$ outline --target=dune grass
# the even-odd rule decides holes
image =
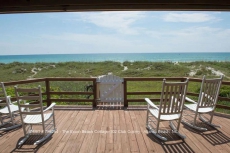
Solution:
[[[103,62],[72,62],[50,63],[23,63],[15,62],[7,64],[0,63],[0,75],[1,73],[0,81],[5,82],[23,80],[33,78],[56,77],[97,77],[101,75],[106,75],[109,73],[121,77],[188,77],[192,69],[196,73],[191,77],[201,78],[204,74],[208,77],[218,77],[209,69],[206,67],[210,67],[225,74],[224,80],[228,81],[229,80],[228,76],[230,76],[230,62],[207,62],[201,61],[184,63],[162,62],[143,62],[138,61],[132,62],[126,61],[122,63],[110,61],[105,61]],[[84,91],[86,86],[90,84],[90,82],[51,82],[51,90],[56,91]],[[147,81],[140,82],[128,82],[128,92],[137,91],[161,91],[161,86],[162,82],[156,82],[152,83]],[[199,93],[200,83],[189,82],[189,86],[188,91],[191,92]],[[226,86],[221,88],[220,95],[224,97],[230,97],[230,87]],[[86,95],[80,95],[68,96],[62,97],[65,95],[54,95],[53,99],[54,98],[86,98]],[[157,95],[140,95],[138,96],[129,96],[129,98],[142,98],[146,96],[157,98]],[[14,95],[13,88],[9,87],[7,92]],[[230,106],[230,102],[217,102],[223,104]],[[28,85],[33,86],[39,84],[37,83],[33,84]],[[127,70],[124,70],[124,67],[127,67]],[[46,85],[40,85],[44,88]]]

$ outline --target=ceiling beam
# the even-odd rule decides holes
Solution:
[[[145,11],[149,10],[154,11],[179,10],[184,11],[188,10],[197,11],[230,11],[230,1],[222,0],[0,0],[0,13],[20,13],[43,12],[59,12],[90,11],[129,11],[134,10]]]

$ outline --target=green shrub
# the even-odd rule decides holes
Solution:
[[[219,96],[223,97],[227,97],[230,98],[230,86],[222,86],[220,90],[220,92]]]

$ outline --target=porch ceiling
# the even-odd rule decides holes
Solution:
[[[41,12],[49,12],[82,11],[110,11],[133,10],[158,10],[156,11],[163,10],[181,10],[183,11],[188,10],[197,11],[201,10],[208,11],[230,11],[230,1],[222,0],[96,0],[98,1],[92,0],[0,0],[0,13],[18,13]]]

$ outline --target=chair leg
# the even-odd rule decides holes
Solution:
[[[43,142],[52,135],[55,131],[55,130],[56,129],[52,130],[49,134],[45,135],[42,139],[38,140],[33,144],[36,145],[37,145]]]
[[[0,131],[7,131],[21,126],[23,124],[14,124],[16,125],[6,128],[1,128]]]
[[[177,129],[173,123],[172,121],[169,121],[171,129],[173,130],[173,132],[183,139],[187,138],[186,137],[186,136],[180,133],[178,129],[177,131]],[[179,126],[179,125],[178,124],[178,126]]]
[[[10,122],[5,122],[1,124],[0,127],[1,127],[9,123]]]
[[[17,144],[20,146],[29,138],[29,134],[28,134]]]
[[[1,127],[9,123],[12,123],[14,125],[6,128],[0,128],[0,131],[7,131],[21,126],[23,124],[15,124],[14,120],[14,116],[16,116],[12,113],[13,114],[9,115],[10,120],[6,122],[3,122],[2,117],[1,118],[1,122],[2,124],[0,126]]]
[[[2,114],[0,114],[0,117],[1,125],[0,125],[1,127],[3,123]]]
[[[10,113],[10,116],[12,124],[14,125],[14,114],[12,113]]]
[[[207,128],[200,127],[195,125],[194,123],[192,124],[182,120],[181,122],[188,126],[197,130],[203,131],[207,131]]]
[[[147,112],[146,123],[146,127],[148,127],[149,114],[149,110],[147,108]]]
[[[207,124],[215,128],[221,128],[221,126],[210,123],[212,122],[207,120],[200,114],[199,115],[199,119],[206,124]]]
[[[152,134],[153,134],[158,138],[164,141],[168,141],[166,140],[168,139],[162,136],[157,132],[149,125],[147,127]]]
[[[55,115],[53,113],[53,120],[54,128],[56,131],[56,124],[55,119]]]

